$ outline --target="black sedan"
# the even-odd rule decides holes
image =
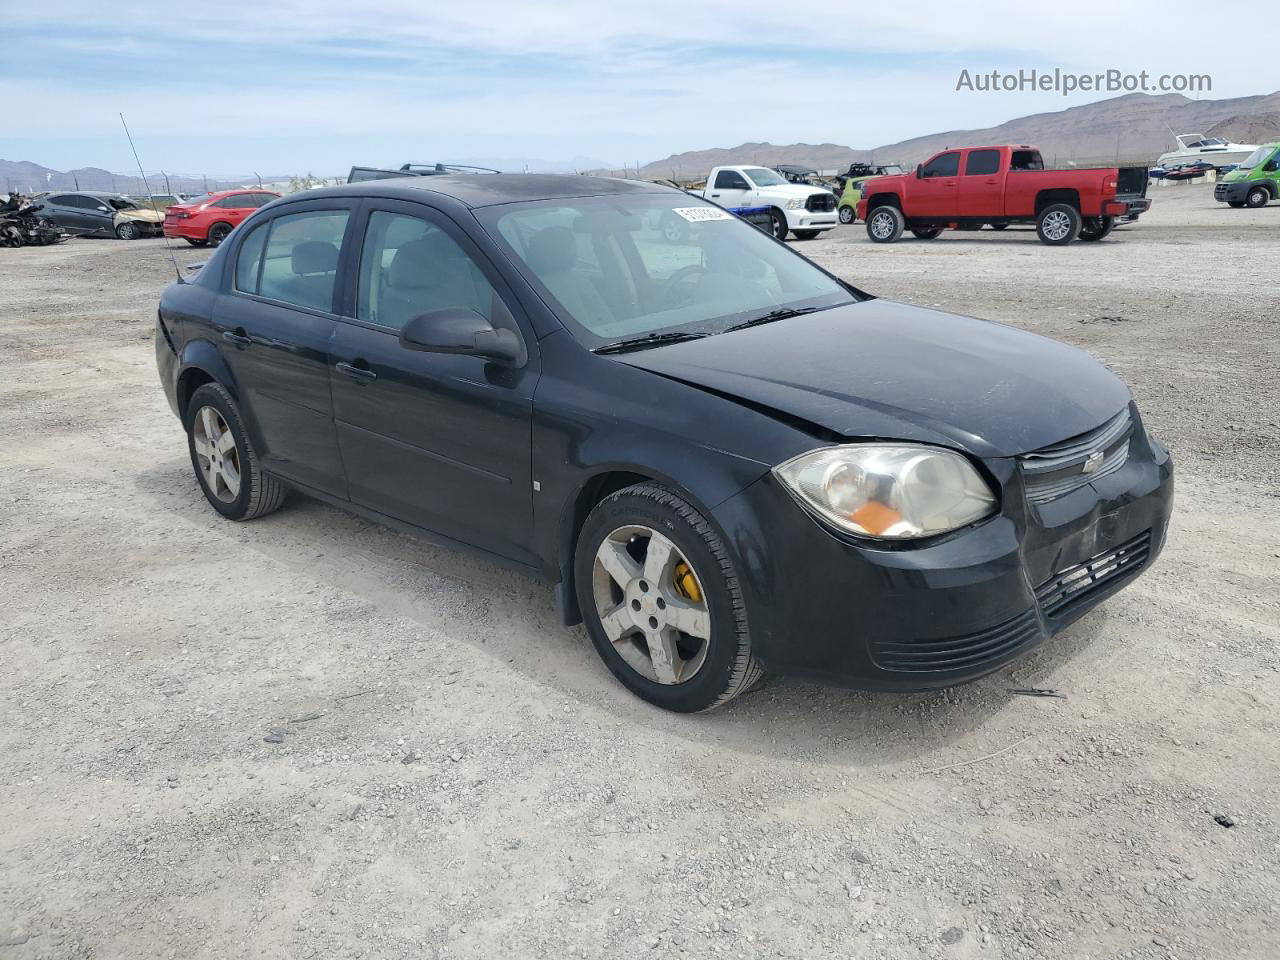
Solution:
[[[718,207],[656,184],[565,176],[396,178],[310,192],[272,202],[236,229],[192,282],[171,285],[162,298],[155,347],[164,390],[187,431],[193,470],[211,506],[228,519],[247,520],[277,509],[290,490],[501,559],[551,580],[566,625],[582,621],[603,661],[632,692],[670,710],[696,711],[726,703],[768,669],[860,687],[911,690],[951,685],[983,676],[1042,642],[1140,574],[1163,547],[1173,491],[1170,455],[1145,429],[1125,385],[1082,351],[1010,327],[872,298]],[[659,232],[669,214],[689,225],[677,244]]]

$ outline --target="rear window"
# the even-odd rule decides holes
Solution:
[[[349,215],[347,210],[311,211],[277,217],[253,231],[240,247],[236,265],[236,289],[285,303],[328,312],[332,312],[339,255]]]

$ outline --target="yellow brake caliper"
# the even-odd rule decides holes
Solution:
[[[676,590],[687,599],[694,603],[699,603],[703,600],[699,583],[688,564],[681,560],[673,569],[673,579]]]

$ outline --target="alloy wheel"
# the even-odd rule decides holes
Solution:
[[[895,223],[893,216],[885,212],[878,212],[871,217],[870,228],[874,236],[880,239],[885,239],[892,235],[894,231]]]
[[[851,207],[845,206],[840,207],[838,216],[839,220],[842,224],[850,224],[854,222],[855,216],[854,210]]]
[[[671,686],[693,679],[706,661],[711,635],[711,619],[700,577],[678,547],[663,534],[647,526],[630,525],[618,528],[604,538],[596,552],[593,567],[593,597],[603,630],[618,654],[636,673],[653,682]]]
[[[217,499],[225,503],[234,503],[239,496],[241,487],[241,458],[235,439],[225,419],[216,409],[210,406],[205,406],[198,410],[193,422],[192,437],[199,468],[207,488]]]
[[[1045,237],[1052,241],[1059,241],[1067,237],[1071,231],[1071,219],[1065,212],[1055,211],[1046,215],[1042,223],[1042,230]]]

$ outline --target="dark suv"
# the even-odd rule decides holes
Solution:
[[[864,687],[910,690],[951,685],[984,675],[1037,645],[1140,574],[1161,550],[1172,501],[1170,456],[1146,431],[1125,385],[1082,351],[1011,327],[874,299],[715,205],[659,185],[578,176],[398,177],[277,199],[232,233],[192,282],[171,285],[161,300],[155,350],[167,398],[188,432],[191,464],[210,505],[227,519],[246,520],[275,510],[292,489],[378,520],[478,550],[552,582],[566,624],[583,620],[600,657],[631,691],[670,710],[714,708],[746,689],[766,668]],[[675,243],[660,228],[669,215],[689,227]]]

